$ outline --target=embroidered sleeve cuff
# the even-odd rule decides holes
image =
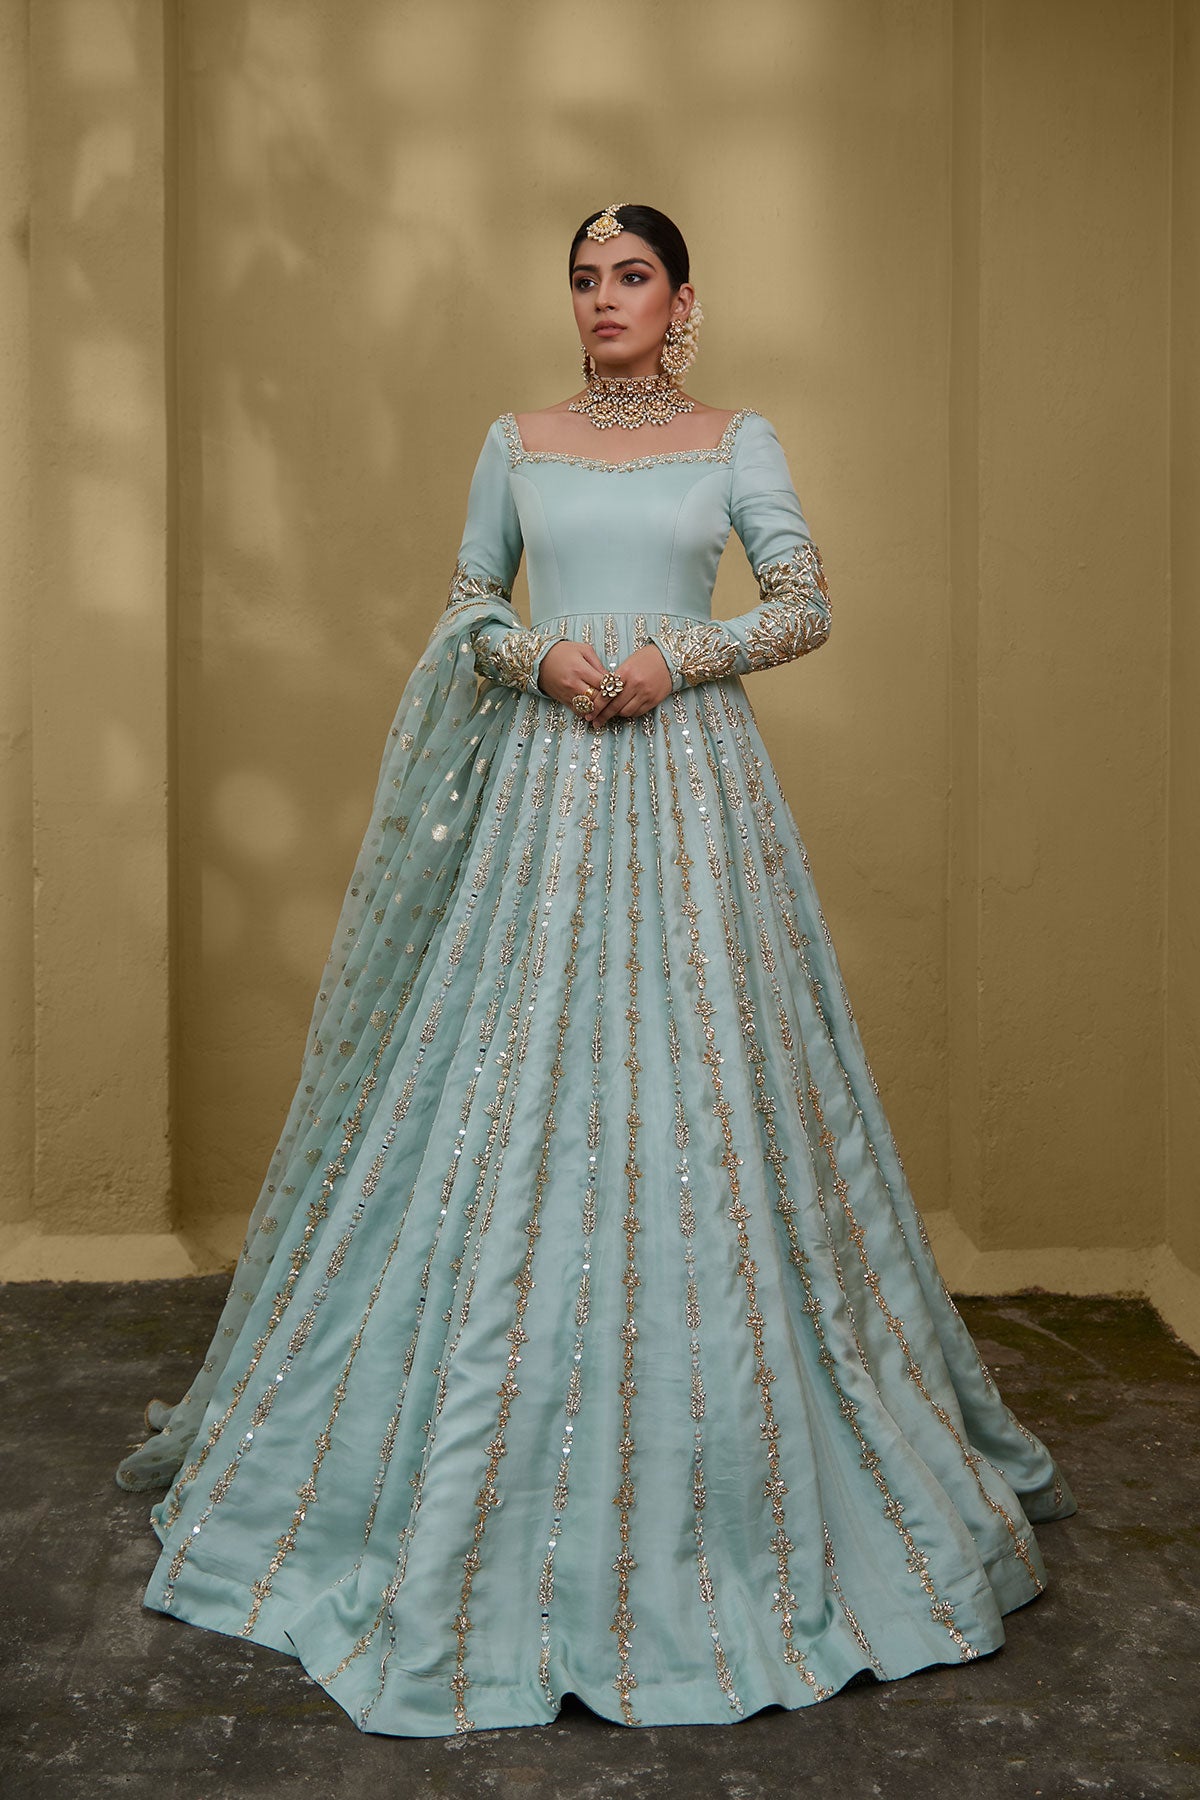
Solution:
[[[672,669],[673,690],[735,673],[738,651],[737,641],[722,622],[697,620],[681,626],[662,623],[651,639],[663,653]]]
[[[747,619],[743,647],[747,671],[765,668],[795,659],[821,646],[829,636],[831,621],[829,592],[817,546],[809,540],[797,545],[785,560],[762,565],[756,570],[763,601]]]
[[[476,668],[487,678],[523,691],[539,693],[538,677],[541,661],[549,647],[561,634],[551,635],[521,627],[509,628],[492,626],[480,630],[474,637]]]
[[[446,605],[447,609],[465,602],[491,598],[499,599],[511,607],[511,588],[498,579],[487,575],[471,573],[461,561],[456,563],[450,583]]]

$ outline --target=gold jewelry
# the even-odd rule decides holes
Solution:
[[[601,679],[599,686],[599,694],[606,699],[614,697],[622,692],[625,684],[623,679],[614,672],[610,672]]]
[[[682,398],[672,378],[662,373],[636,377],[611,377],[592,373],[586,377],[586,395],[569,403],[568,410],[586,415],[597,430],[615,426],[633,430],[643,425],[664,425],[678,414],[693,411],[694,401]]]
[[[597,243],[602,243],[621,233],[624,227],[616,217],[618,210],[629,203],[616,203],[606,207],[588,227],[585,235]]]
[[[581,717],[586,717],[593,711],[596,694],[596,690],[590,687],[571,697],[570,704],[573,710]]]
[[[668,326],[660,356],[661,370],[682,385],[682,377],[695,359],[698,349],[698,332],[704,316],[698,300],[694,300],[693,305],[686,319],[673,318]]]

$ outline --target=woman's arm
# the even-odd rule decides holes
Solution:
[[[545,651],[564,634],[527,629],[512,607],[511,592],[523,549],[519,517],[510,491],[508,456],[494,424],[487,436],[477,462],[469,492],[466,522],[446,606],[486,598],[498,600],[512,611],[512,624],[494,622],[481,625],[472,635],[477,670],[489,679],[524,691],[539,692],[538,676]]]
[[[723,676],[740,675],[797,658],[825,643],[831,627],[830,600],[819,553],[808,528],[777,435],[767,419],[755,414],[741,425],[735,445],[731,505],[732,522],[759,583],[760,604],[732,620],[683,623],[665,620],[650,635],[671,670],[673,690]]]

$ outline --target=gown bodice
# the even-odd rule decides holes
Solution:
[[[650,608],[708,620],[719,561],[734,523],[734,451],[743,430],[765,442],[765,421],[752,412],[735,413],[716,447],[607,462],[559,453],[526,451],[512,413],[496,422],[508,457],[510,490],[524,544],[533,624],[573,611],[634,611]]]
[[[450,602],[484,593],[510,600],[513,578],[525,554],[532,626],[487,627],[475,637],[480,671],[512,685],[534,689],[543,653],[581,616],[644,616],[648,623],[639,638],[657,643],[672,672],[674,688],[791,659],[823,642],[829,631],[828,596],[821,565],[778,438],[766,417],[746,408],[733,415],[716,446],[616,460],[526,449],[513,413],[502,414],[490,427],[475,469]],[[718,565],[731,531],[739,536],[759,583],[760,604],[734,621],[713,621],[711,605]]]

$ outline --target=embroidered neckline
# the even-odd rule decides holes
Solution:
[[[521,462],[549,462],[614,472],[633,471],[665,463],[686,462],[727,462],[731,460],[736,433],[746,418],[754,415],[754,409],[746,408],[735,413],[728,422],[717,445],[695,449],[658,453],[620,461],[585,457],[563,452],[526,450],[521,438],[515,414],[508,412],[501,415],[498,421],[502,426],[508,446],[510,468]]]

